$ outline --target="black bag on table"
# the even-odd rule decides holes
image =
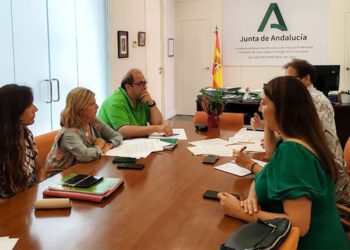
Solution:
[[[257,222],[250,223],[243,226],[230,237],[225,243],[221,245],[221,250],[233,250],[254,249],[258,250],[276,249],[284,240],[288,235],[290,231],[291,225],[288,219],[284,218],[278,218],[270,220],[260,220],[259,218]]]

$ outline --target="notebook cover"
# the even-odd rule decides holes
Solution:
[[[55,190],[48,188],[44,190],[43,195],[45,196],[49,196],[67,198],[95,202],[99,203],[101,202],[110,195],[116,190],[123,184],[123,180],[122,180],[118,178],[111,178],[114,179],[118,179],[118,182],[109,190],[103,194],[84,193],[71,191]]]
[[[103,180],[87,188],[75,187],[68,186],[61,184],[65,181],[75,176],[77,174],[71,174],[67,176],[66,176],[62,179],[60,183],[54,184],[49,186],[50,191],[51,190],[55,190],[69,192],[74,192],[85,193],[90,194],[101,195],[105,193],[111,189],[117,184],[120,182],[120,178],[103,178]]]

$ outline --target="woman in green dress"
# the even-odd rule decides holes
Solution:
[[[256,221],[258,217],[263,220],[277,218],[288,218],[292,224],[300,229],[299,249],[349,249],[349,243],[340,222],[339,215],[336,208],[335,193],[335,182],[337,178],[337,173],[334,163],[333,156],[327,145],[321,125],[310,95],[307,90],[298,79],[291,77],[278,77],[264,85],[264,91],[261,102],[261,109],[265,122],[265,144],[266,150],[274,151],[272,158],[262,171],[257,174],[251,186],[247,200],[239,201],[228,193],[219,193],[220,202],[225,213],[230,216],[249,222]],[[281,135],[276,141],[275,132]]]

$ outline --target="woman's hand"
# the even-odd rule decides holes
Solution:
[[[102,152],[105,153],[111,149],[113,148],[113,144],[111,143],[105,142],[105,143],[102,149]]]
[[[239,200],[235,197],[228,193],[222,192],[221,191],[218,195],[219,200],[220,198],[220,203],[225,213],[226,214],[233,217],[237,218],[241,218],[241,216],[240,216],[243,212],[242,208],[241,208]]]
[[[257,199],[255,198],[247,197],[249,198],[245,200],[240,202],[240,205],[244,212],[249,214],[250,215],[254,214],[252,213],[256,213],[260,210]]]
[[[96,138],[94,141],[94,145],[98,147],[99,147],[102,151],[105,144],[106,143],[104,139],[100,138]]]
[[[240,166],[249,170],[254,162],[250,157],[241,151],[237,151],[233,154],[233,158],[236,164]]]

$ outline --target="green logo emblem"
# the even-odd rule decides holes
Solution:
[[[277,3],[271,3],[261,23],[259,27],[258,32],[262,32],[264,30],[267,23],[270,18],[272,13],[274,12],[278,22],[278,24],[271,24],[270,27],[273,28],[278,29],[282,31],[287,31],[287,28]]]

